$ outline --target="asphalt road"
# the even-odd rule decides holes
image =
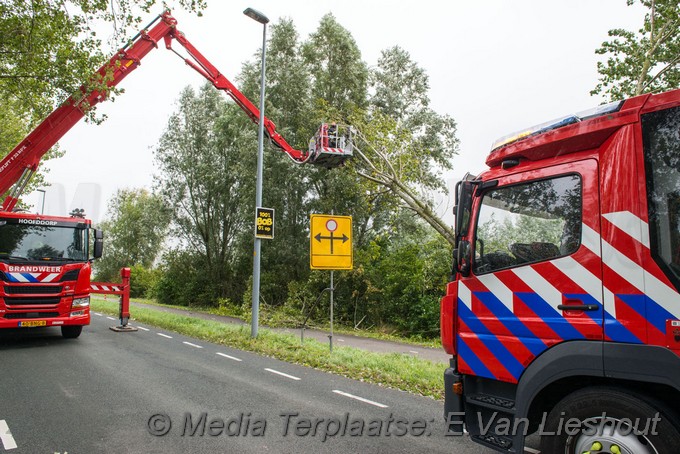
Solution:
[[[2,384],[0,391],[0,453],[170,453],[292,452],[491,453],[463,437],[445,437],[441,402],[345,378],[141,325],[136,333],[116,333],[109,330],[116,322],[100,315],[93,315],[92,323],[77,340],[63,340],[58,330],[51,328],[18,332],[0,332],[0,357]]]

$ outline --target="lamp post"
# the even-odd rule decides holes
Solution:
[[[258,11],[251,8],[244,9],[244,14],[263,25],[263,36],[261,64],[260,97],[258,139],[257,169],[256,190],[256,209],[262,205],[263,144],[264,138],[264,99],[265,93],[266,33],[268,18]],[[252,290],[252,306],[251,337],[256,338],[258,334],[259,314],[260,272],[261,239],[256,237],[254,241],[253,287]]]

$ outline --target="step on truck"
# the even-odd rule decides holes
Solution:
[[[54,217],[16,211],[19,200],[44,155],[96,105],[107,98],[108,92],[139,67],[143,58],[160,44],[178,56],[188,66],[230,97],[254,123],[259,124],[260,110],[200,52],[177,27],[177,21],[167,9],[146,26],[93,75],[93,79],[105,83],[104,89],[89,89],[84,85],[57,108],[0,161],[0,194],[7,194],[0,209],[0,277],[4,282],[4,290],[0,292],[0,328],[61,326],[64,337],[78,337],[84,325],[90,322],[89,307],[91,260],[102,256],[103,236],[101,231],[91,228],[91,221],[82,218],[82,211],[75,211],[75,217]],[[305,151],[294,149],[280,134],[271,120],[263,115],[263,131],[271,143],[297,164],[311,164],[328,169],[342,166],[352,155],[352,128],[346,125],[322,124]],[[172,47],[173,42],[183,47],[184,55]],[[44,243],[36,249],[32,244],[33,240]]]
[[[526,435],[538,434],[542,453],[680,453],[680,89],[658,94],[647,94],[564,117],[497,140],[486,160],[489,169],[476,176],[468,175],[456,185],[455,229],[456,233],[452,279],[441,302],[441,334],[443,347],[452,357],[445,375],[445,418],[449,435],[468,433],[472,440],[500,452],[523,453]]]

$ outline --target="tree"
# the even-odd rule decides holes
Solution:
[[[123,42],[131,31],[136,31],[142,21],[147,19],[151,10],[160,8],[158,0],[118,0],[109,2],[105,0],[71,0],[67,2],[56,0],[0,0],[0,103],[3,111],[0,115],[0,157],[5,156],[39,121],[50,113],[58,103],[67,98],[85,83],[88,88],[92,89],[105,87],[105,79],[92,79],[92,74],[109,58],[105,51],[101,36],[108,30],[113,32],[112,42],[115,47]],[[205,0],[177,0],[177,4],[187,10],[200,14],[206,5]],[[42,168],[24,192],[29,194],[34,188],[45,185]],[[43,162],[63,155],[63,151],[56,146],[42,158]],[[97,121],[93,112],[89,112],[88,117]]]
[[[303,56],[310,70],[313,80],[312,94],[315,99],[321,99],[341,112],[347,112],[352,105],[361,107],[366,105],[367,74],[366,64],[361,60],[361,53],[356,43],[349,32],[338,23],[333,15],[329,13],[322,18],[318,28],[302,46]]]
[[[109,57],[103,53],[100,30],[108,30],[101,23],[108,24],[114,33],[113,41],[120,43],[147,18],[151,10],[159,8],[157,0],[119,0],[112,2],[101,0],[73,0],[66,2],[55,0],[0,0],[0,99],[13,99],[17,101],[15,107],[20,109],[20,116],[27,122],[38,120],[48,114],[56,104],[69,96]],[[205,0],[177,0],[181,7],[199,13],[205,6]]]
[[[408,52],[398,47],[394,47],[383,52],[377,67],[371,71],[371,83],[374,93],[370,100],[372,106],[366,111],[356,110],[350,121],[359,130],[358,159],[355,168],[358,174],[382,187],[386,188],[429,224],[453,246],[454,236],[452,228],[436,215],[428,196],[428,191],[446,191],[439,172],[452,169],[452,160],[457,151],[458,141],[455,136],[456,125],[453,119],[445,115],[439,115],[430,108],[428,95],[429,83],[427,74],[412,61]]]
[[[252,145],[255,140],[254,130],[245,132],[238,121],[244,117],[243,112],[234,104],[227,105],[223,95],[210,84],[204,84],[197,94],[191,87],[186,87],[180,95],[178,111],[171,116],[166,129],[154,154],[160,171],[158,184],[159,194],[167,205],[173,207],[172,231],[180,243],[179,247],[201,257],[204,264],[203,273],[214,288],[205,292],[213,295],[213,301],[225,296],[229,285],[242,284],[233,281],[231,273],[235,253],[234,242],[238,235],[246,229],[246,219],[252,219],[253,211],[246,182],[252,180],[254,173],[246,164],[245,156],[253,156]]]
[[[147,269],[152,267],[164,241],[170,219],[169,210],[158,196],[150,193],[144,189],[117,190],[108,207],[108,219],[100,224],[105,233],[106,245],[104,255],[96,264],[97,279],[105,281],[117,281],[121,267],[131,267],[137,265]]]
[[[598,62],[597,67],[600,75],[599,82],[591,92],[592,95],[603,94],[612,101],[646,93],[655,93],[678,88],[680,84],[680,5],[677,0],[638,0],[647,10],[642,27],[637,33],[622,29],[613,29],[608,33],[612,40],[603,42],[595,53],[609,57],[606,62]],[[626,0],[629,6],[634,4],[636,0]]]

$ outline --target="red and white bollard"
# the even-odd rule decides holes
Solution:
[[[137,328],[129,326],[128,323],[130,316],[130,277],[131,275],[130,268],[121,268],[121,274],[122,284],[93,282],[91,284],[91,293],[102,294],[106,295],[111,294],[119,295],[119,315],[120,325],[115,327],[110,327],[111,330],[118,332],[125,332],[138,331]]]

